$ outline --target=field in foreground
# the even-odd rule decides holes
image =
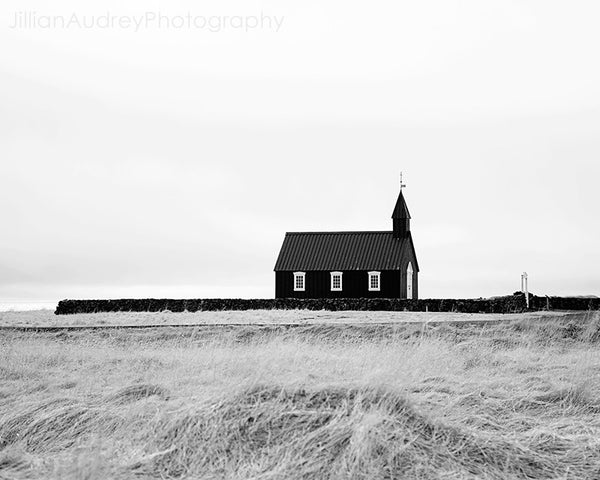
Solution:
[[[230,325],[263,324],[367,323],[439,322],[485,321],[532,319],[542,319],[569,316],[575,312],[550,311],[546,312],[534,312],[523,314],[480,314],[437,312],[380,312],[346,311],[333,312],[322,310],[262,310],[240,311],[207,311],[176,313],[166,312],[130,312],[58,315],[49,310],[38,310],[36,311],[18,311],[0,312],[0,327],[18,326],[23,327],[43,326],[47,327],[66,326],[76,327],[85,326],[194,325],[206,325],[225,324]]]
[[[597,312],[538,319],[511,317],[508,322],[479,325],[459,324],[420,325],[397,323],[384,325],[346,324],[336,322],[309,324],[293,329],[248,325],[228,329],[168,328],[142,330],[108,330],[42,333],[0,331],[0,478],[78,479],[133,478],[321,479],[418,478],[600,478],[600,316]]]

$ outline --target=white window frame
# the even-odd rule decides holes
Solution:
[[[381,272],[377,271],[370,271],[372,272],[368,272],[368,290],[371,291],[381,291]],[[376,278],[377,280],[377,287],[372,287],[372,278]]]
[[[294,272],[293,275],[294,277],[293,282],[293,290],[296,291],[305,291],[306,283],[306,278],[305,280],[306,273],[304,272]],[[298,279],[301,279],[302,287],[298,287]]]
[[[411,300],[414,299],[414,293],[413,276],[414,272],[412,264],[412,262],[409,262],[407,268],[407,277],[406,275],[407,280],[406,285],[406,298]]]
[[[331,291],[342,291],[343,289],[343,272],[336,271],[334,272],[330,272],[330,287]],[[337,277],[335,276],[339,276],[339,288],[337,287],[334,288],[334,277]]]

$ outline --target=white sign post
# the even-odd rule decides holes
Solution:
[[[528,310],[530,305],[529,299],[528,290],[528,274],[524,271],[521,277],[521,291],[524,293],[526,301],[526,306]]]

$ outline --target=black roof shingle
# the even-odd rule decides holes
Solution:
[[[347,232],[287,232],[274,269],[274,271],[310,271],[359,270],[399,270],[402,266],[404,244],[411,241],[410,235],[402,239],[394,238],[392,231],[351,231]]]

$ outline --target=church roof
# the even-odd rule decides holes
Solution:
[[[406,218],[410,219],[411,217],[403,195],[401,190],[399,195],[391,218],[396,219],[406,219]]]
[[[402,268],[403,252],[408,242],[412,243],[412,239],[409,235],[403,239],[394,238],[392,231],[349,231],[345,232],[287,232],[274,269],[274,271],[305,271],[366,270],[397,270]]]

